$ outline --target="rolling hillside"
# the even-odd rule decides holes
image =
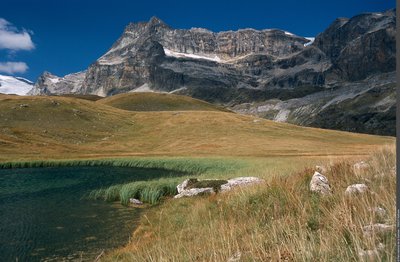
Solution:
[[[170,108],[179,108],[180,111],[167,111],[133,112],[112,107],[109,104],[128,109],[145,108],[146,103],[159,95],[133,94],[131,100],[131,95],[124,95],[97,101],[97,102],[67,97],[47,96],[25,97],[0,95],[0,161],[42,159],[54,159],[141,156],[183,156],[194,157],[198,156],[255,157],[286,156],[363,155],[381,145],[394,143],[394,138],[367,135],[303,127],[220,111],[184,111],[184,108],[204,108],[204,110],[211,110],[214,106],[184,97],[172,96],[187,101],[178,106],[163,98],[163,102],[151,107],[158,110]],[[130,102],[136,100],[144,103],[138,103],[136,107]]]

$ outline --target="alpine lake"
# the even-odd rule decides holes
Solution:
[[[92,261],[104,251],[120,247],[127,243],[138,222],[142,209],[124,206],[118,202],[108,202],[100,200],[92,200],[87,197],[91,190],[108,187],[113,185],[135,181],[144,181],[163,177],[178,176],[172,172],[164,170],[120,167],[94,166],[96,167],[60,167],[38,168],[0,169],[0,255],[1,261]]]

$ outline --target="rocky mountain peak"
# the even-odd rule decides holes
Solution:
[[[150,34],[155,29],[160,28],[167,29],[171,29],[168,25],[159,18],[155,16],[154,16],[149,19],[149,21],[145,21],[129,23],[125,28],[124,33],[122,36],[124,36],[124,34],[132,34],[139,33],[144,34],[142,33]]]
[[[151,17],[148,23],[148,26],[152,26],[155,27],[153,26],[169,27],[166,23],[165,23],[159,18],[155,16]]]

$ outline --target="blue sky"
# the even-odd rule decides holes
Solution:
[[[60,76],[85,69],[99,57],[105,53],[122,32],[124,28],[129,22],[146,21],[155,15],[174,28],[204,27],[213,31],[233,30],[250,27],[256,29],[277,28],[286,30],[302,36],[314,36],[321,32],[337,17],[350,17],[363,12],[370,12],[383,11],[395,7],[397,3],[393,0],[342,0],[328,1],[318,0],[242,1],[219,1],[215,0],[193,1],[143,1],[115,0],[111,1],[57,0],[2,0],[0,15],[0,74],[23,76],[33,81],[45,70]]]

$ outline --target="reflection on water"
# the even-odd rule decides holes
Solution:
[[[115,248],[126,243],[135,227],[140,210],[122,206],[118,203],[108,203],[101,201],[95,201],[82,198],[90,190],[129,181],[144,180],[174,175],[168,171],[110,167],[67,167],[65,168],[44,168],[0,170],[0,255],[1,261],[29,261],[92,260],[104,250]]]

